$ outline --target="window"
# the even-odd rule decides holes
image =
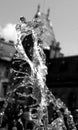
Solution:
[[[4,91],[3,95],[6,96],[8,85],[10,83],[6,82],[3,82],[2,85]]]

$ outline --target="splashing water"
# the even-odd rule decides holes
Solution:
[[[76,128],[71,113],[66,106],[60,99],[56,99],[55,97],[46,86],[46,78],[47,70],[46,61],[46,57],[43,50],[47,44],[48,43],[50,44],[55,38],[53,39],[52,35],[54,36],[52,27],[48,18],[47,15],[42,14],[38,11],[36,15],[31,22],[27,22],[24,17],[20,17],[20,23],[16,25],[17,37],[17,43],[15,44],[16,52],[12,60],[11,69],[10,68],[11,80],[10,78],[11,84],[9,89],[8,90],[5,105],[2,110],[1,121],[2,124],[5,114],[9,122],[9,118],[12,118],[12,122],[15,119],[19,121],[22,126],[25,130],[29,129],[34,130],[68,130],[66,129],[76,130]],[[6,114],[9,113],[11,112],[10,116]],[[22,117],[24,119],[24,123],[22,119]]]

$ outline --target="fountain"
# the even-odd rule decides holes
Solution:
[[[8,90],[4,106],[3,106],[1,114],[0,113],[1,119],[1,125],[5,119],[7,123],[8,122],[11,122],[8,124],[11,124],[15,119],[22,127],[22,129],[29,130],[68,130],[68,129],[72,130],[76,130],[75,124],[72,117],[71,113],[66,106],[61,100],[62,99],[56,99],[55,97],[46,85],[46,76],[48,72],[48,70],[46,64],[46,56],[43,49],[48,48],[49,50],[49,46],[55,38],[53,31],[53,29],[49,19],[49,9],[47,13],[47,14],[40,13],[40,8],[38,5],[38,9],[36,14],[32,21],[28,21],[23,17],[20,18],[20,23],[16,25],[17,39],[17,43],[15,43],[16,52],[12,60],[10,72],[10,86]]]

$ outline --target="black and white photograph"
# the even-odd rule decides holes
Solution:
[[[0,0],[0,130],[78,130],[78,13],[78,0]]]

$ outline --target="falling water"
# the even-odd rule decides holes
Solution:
[[[11,83],[10,84],[10,88],[8,89],[7,96],[5,102],[5,104],[2,110],[1,117],[1,122],[2,124],[5,114],[7,117],[7,121],[9,117],[8,117],[6,113],[12,112],[16,112],[16,115],[11,116],[13,121],[15,118],[15,116],[25,130],[29,129],[34,130],[68,130],[66,129],[76,130],[76,128],[71,113],[66,106],[60,99],[56,99],[55,97],[46,85],[46,76],[48,72],[48,70],[46,64],[46,57],[44,53],[44,48],[46,48],[47,43],[53,42],[51,41],[56,39],[55,38],[53,33],[53,29],[50,23],[48,16],[50,16],[39,12],[39,10],[38,10],[36,15],[33,19],[32,21],[27,22],[24,17],[20,17],[20,23],[16,25],[17,39],[17,43],[15,43],[16,52],[12,60],[12,62],[10,72],[10,79]],[[25,123],[22,121],[22,117],[25,117],[24,119]],[[16,106],[15,110],[13,107],[14,103]],[[9,104],[10,106],[8,110],[8,108]]]

